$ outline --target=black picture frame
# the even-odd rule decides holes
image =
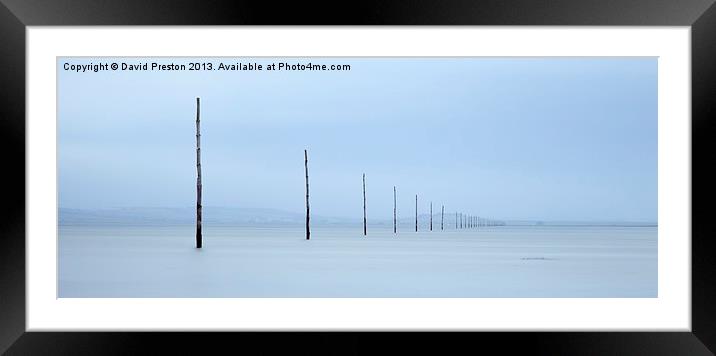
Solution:
[[[716,112],[716,7],[713,0],[666,1],[628,0],[619,1],[585,0],[536,1],[532,0],[450,1],[435,2],[419,1],[294,2],[287,4],[250,1],[126,0],[113,2],[85,0],[48,1],[0,0],[0,118],[3,152],[3,193],[0,202],[0,334],[0,350],[12,354],[125,354],[157,353],[178,347],[184,353],[207,353],[220,347],[239,352],[258,345],[264,353],[316,354],[321,353],[350,354],[384,352],[403,354],[418,352],[442,353],[453,351],[485,350],[520,351],[532,354],[592,354],[707,355],[716,349],[716,302],[716,260],[708,209],[714,198],[712,184],[715,174],[709,169]],[[691,26],[692,132],[692,332],[584,332],[484,333],[423,333],[419,335],[396,333],[168,333],[71,332],[51,333],[25,331],[25,215],[25,30],[27,26],[150,25],[310,25],[511,25],[600,26]]]

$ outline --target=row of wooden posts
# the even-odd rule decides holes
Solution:
[[[196,98],[196,158],[197,176],[196,231],[196,248],[202,248],[202,188],[200,134],[200,98]],[[468,229],[483,226],[488,226],[503,225],[502,223],[486,219],[471,215],[455,212],[455,229]],[[310,214],[309,191],[308,154],[304,149],[305,184],[306,182],[306,212],[305,227],[306,239],[310,241]],[[366,185],[365,184],[365,174],[363,174],[363,234],[367,237]],[[394,185],[393,233],[397,234],[397,189]],[[415,231],[418,232],[418,196],[416,193],[415,198]],[[430,201],[430,217],[429,230],[433,231],[433,203]],[[441,216],[440,229],[444,231],[444,204],[441,207]]]
[[[503,222],[487,219],[472,215],[455,212],[455,229],[469,229],[487,226],[497,226],[504,225]],[[308,157],[307,150],[304,150],[304,159],[306,186],[306,239],[310,240],[310,216],[309,193]],[[363,198],[363,235],[367,237],[367,220],[366,197],[366,176],[364,172],[362,176]],[[394,204],[393,211],[393,232],[397,235],[397,187],[393,186],[393,200]],[[418,193],[415,196],[415,231],[418,232]],[[430,205],[430,210],[429,231],[433,231],[433,203],[431,200]],[[445,226],[444,221],[445,206],[441,204],[441,214],[440,229],[444,230]]]

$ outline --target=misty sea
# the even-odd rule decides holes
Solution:
[[[368,235],[364,237],[360,226],[317,227],[312,229],[311,240],[305,240],[304,227],[281,227],[209,226],[204,228],[204,249],[194,248],[194,226],[75,226],[59,225],[58,298],[136,297],[190,298],[231,297],[340,298],[344,297],[377,298],[495,298],[588,297],[592,298],[657,297],[657,226],[508,226],[454,229],[415,232],[404,226],[394,235],[391,227],[380,226],[368,227]]]

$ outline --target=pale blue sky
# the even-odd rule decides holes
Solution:
[[[299,212],[304,209],[303,149],[308,147],[312,213],[329,216],[362,216],[361,173],[366,173],[369,217],[386,218],[392,215],[392,188],[398,186],[398,211],[413,212],[415,193],[420,195],[420,210],[426,212],[429,200],[451,212],[456,210],[504,219],[657,221],[657,58],[359,58],[300,59],[302,63],[351,64],[351,71],[331,72],[117,72],[79,73],[62,70],[63,63],[84,64],[92,62],[191,62],[187,59],[58,58],[59,207],[80,208],[135,207],[191,207],[195,202],[195,97],[202,97],[202,157],[205,206],[225,206],[271,208]],[[261,58],[247,59],[196,59],[211,62],[299,62],[295,59]]]

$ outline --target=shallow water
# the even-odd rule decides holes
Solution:
[[[363,238],[362,227],[312,228],[311,241],[306,241],[303,228],[267,228],[224,226],[209,226],[204,229],[204,249],[194,249],[194,226],[155,227],[95,226],[59,226],[59,297],[408,297],[492,297],[501,298],[524,297],[657,297],[657,227],[497,227],[427,232],[400,232],[395,236],[390,228],[380,227],[369,228],[369,235]]]

